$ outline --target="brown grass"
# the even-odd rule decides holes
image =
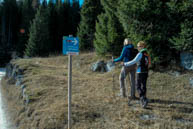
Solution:
[[[184,73],[178,77],[172,76],[166,72],[164,73],[150,71],[148,80],[147,95],[150,101],[147,109],[142,109],[137,101],[132,101],[130,106],[128,106],[128,100],[117,96],[119,92],[119,84],[118,79],[120,68],[118,65],[112,72],[104,73],[91,72],[90,68],[91,64],[99,59],[94,53],[86,53],[72,57],[73,62],[72,71],[72,125],[73,129],[178,129],[191,129],[193,126],[193,90],[189,85],[189,78],[193,76],[193,73],[189,72]],[[20,68],[25,69],[24,76],[24,82],[28,95],[30,95],[30,103],[26,106],[21,98],[21,88],[14,85],[5,84],[8,79],[4,79],[3,84],[3,91],[8,101],[8,106],[13,117],[13,120],[19,129],[67,129],[68,102],[67,98],[68,88],[68,56],[52,56],[54,57],[44,58],[22,59],[14,61],[15,64],[18,64]],[[112,75],[114,75],[114,85]]]

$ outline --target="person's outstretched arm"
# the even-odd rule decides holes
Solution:
[[[135,64],[140,61],[142,57],[142,53],[138,53],[134,59],[128,62],[126,62],[125,61],[124,66],[130,66],[134,64]]]
[[[117,62],[122,61],[124,57],[125,57],[127,52],[126,53],[127,50],[126,49],[128,48],[124,47],[121,53],[120,57],[117,58],[113,60],[113,62]],[[131,45],[127,46],[129,48],[133,48],[134,47],[131,43]]]
[[[122,61],[126,53],[126,48],[124,47],[121,53],[120,57],[117,58],[113,60],[113,62],[117,62]]]

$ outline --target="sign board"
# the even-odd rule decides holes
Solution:
[[[64,36],[63,39],[63,54],[66,55],[78,55],[79,53],[79,41],[78,37],[72,37]]]

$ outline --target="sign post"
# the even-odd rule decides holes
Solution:
[[[72,88],[72,55],[68,55],[68,129],[71,129],[71,96],[72,90],[71,92]]]
[[[72,90],[72,55],[78,55],[79,53],[79,41],[77,37],[68,36],[70,37],[64,36],[63,39],[63,53],[64,55],[68,55],[68,129],[71,129],[71,98],[72,94],[71,96]]]

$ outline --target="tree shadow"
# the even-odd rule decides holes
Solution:
[[[185,102],[175,101],[167,100],[153,99],[149,99],[149,103],[153,103],[166,104],[183,104],[193,106],[193,103]]]
[[[153,99],[149,99],[149,103],[155,103],[169,105],[167,106],[156,106],[159,108],[167,108],[168,109],[169,108],[177,111],[183,113],[193,113],[193,108],[185,107],[181,107],[176,105],[188,105],[192,107],[193,107],[193,103],[185,102],[175,101],[167,100]]]

